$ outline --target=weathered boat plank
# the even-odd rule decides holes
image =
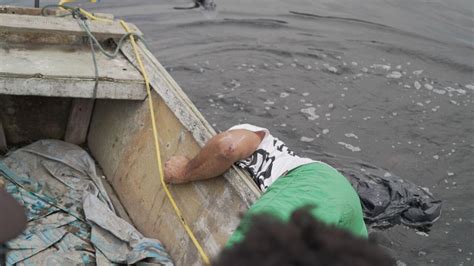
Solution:
[[[93,99],[95,80],[91,79],[76,79],[64,77],[34,77],[30,78],[18,77],[2,77],[0,74],[0,94],[15,95],[29,95],[53,97],[91,98]],[[128,82],[99,81],[96,96],[96,98],[115,99],[142,100],[146,98],[146,92],[144,87],[144,83],[140,84]]]
[[[20,16],[13,14],[0,14],[0,32],[28,32],[50,34],[70,35],[81,36],[86,36],[85,32],[79,25],[76,20],[70,17],[49,17],[24,15]],[[125,31],[118,21],[111,22],[95,21],[89,21],[89,27],[96,37],[100,40],[111,38],[119,38],[125,34]],[[132,24],[129,24],[137,34],[142,34],[139,29]]]
[[[1,60],[0,69],[0,75],[18,75],[30,77],[39,76],[54,76],[78,78],[95,78],[95,74],[91,51],[89,46],[72,46],[26,45],[20,46],[6,45],[3,48],[0,44],[0,56]],[[120,55],[113,59],[108,58],[101,53],[96,53],[96,59],[99,70],[99,78],[120,81],[133,81],[139,83],[143,83],[143,79],[141,75],[134,66],[129,63],[127,59]]]
[[[81,144],[85,143],[89,127],[93,108],[95,99],[84,99],[76,98],[73,99],[69,117],[65,135],[65,141],[75,144]]]

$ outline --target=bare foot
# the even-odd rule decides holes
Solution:
[[[185,173],[186,175],[186,167],[188,163],[190,160],[185,156],[174,156],[165,162],[164,173],[165,180],[167,183],[178,184],[189,182],[186,178]]]

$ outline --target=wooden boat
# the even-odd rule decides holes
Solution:
[[[41,9],[9,7],[0,7],[0,150],[4,151],[41,139],[60,139],[86,147],[95,159],[116,194],[114,204],[123,206],[122,217],[128,216],[136,228],[146,236],[159,239],[165,246],[177,265],[202,265],[199,254],[180,223],[163,190],[157,168],[148,100],[143,79],[130,43],[126,41],[115,59],[110,59],[96,52],[98,71],[98,87],[94,89],[96,77],[86,34],[73,17],[59,17],[61,10],[47,10],[47,16],[42,16]],[[259,196],[259,190],[245,174],[237,169],[231,169],[221,178],[185,185],[169,187],[186,220],[206,252],[213,258],[239,223],[239,215]],[[215,132],[182,90],[143,43],[139,43],[141,53],[153,90],[151,96],[155,103],[156,120],[163,161],[175,154],[193,156]],[[111,50],[125,33],[119,22],[88,21],[91,31],[104,46]],[[114,19],[112,15],[96,14],[96,16]],[[136,27],[129,24],[135,33],[142,34]]]

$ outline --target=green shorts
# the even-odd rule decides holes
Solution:
[[[356,236],[367,238],[367,230],[363,219],[363,215],[359,197],[347,179],[334,168],[322,162],[316,162],[300,166],[290,171],[284,176],[279,177],[267,190],[258,201],[253,204],[244,216],[239,226],[227,242],[226,246],[230,246],[241,241],[244,238],[245,232],[249,225],[252,216],[259,214],[269,214],[283,221],[288,221],[293,211],[312,204],[315,208],[311,212],[315,218],[325,223],[330,224],[350,232]]]

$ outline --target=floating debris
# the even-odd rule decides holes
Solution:
[[[310,93],[309,92],[306,92],[302,93],[302,96],[306,96],[305,97],[310,95]]]
[[[289,96],[289,93],[283,92],[279,94],[281,95],[280,96],[281,98],[285,98]]]
[[[465,88],[472,90],[474,90],[474,85],[470,84],[466,84],[468,85],[465,85]]]
[[[358,136],[353,133],[345,133],[344,135],[349,138],[353,138],[358,139]]]
[[[398,79],[402,77],[402,74],[401,73],[397,71],[394,71],[392,72],[385,77],[389,78]]]
[[[370,66],[370,68],[377,69],[382,69],[388,71],[391,69],[391,66],[387,65],[379,64],[374,64]]]
[[[335,73],[339,72],[337,71],[339,70],[335,67],[331,66],[328,64],[324,64],[323,66],[329,71]]]
[[[415,70],[417,71],[413,71],[413,74],[418,76],[419,75],[420,75],[425,71],[423,70]]]
[[[433,90],[433,86],[427,83],[423,85],[425,86],[424,87],[429,90]]]
[[[439,155],[435,155],[432,157],[436,160],[438,160],[440,158]]]
[[[352,151],[353,152],[358,152],[362,150],[360,148],[347,143],[341,142],[339,142],[337,143],[343,146],[347,149]]]
[[[417,81],[415,81],[414,84],[415,89],[418,90],[421,88],[421,84]]]
[[[313,138],[311,138],[303,136],[300,138],[300,141],[305,142],[311,142],[315,139]]]
[[[319,117],[320,116],[315,113],[316,109],[315,107],[308,107],[310,108],[306,108],[299,110],[303,113],[308,115],[307,119],[308,118],[310,120],[315,120],[319,118]]]
[[[417,233],[418,235],[427,237],[430,236],[426,233],[421,231],[416,231],[416,235]]]
[[[462,95],[466,94],[466,90],[462,89],[456,89],[451,87],[447,87],[444,89],[448,92],[457,92],[457,93]]]
[[[447,92],[446,91],[439,89],[433,89],[433,92],[438,94],[443,95]]]

